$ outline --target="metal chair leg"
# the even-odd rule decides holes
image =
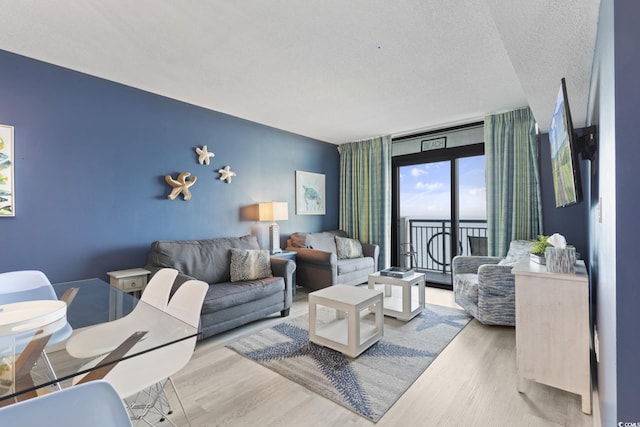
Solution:
[[[170,376],[168,379],[173,389],[179,403],[181,407],[188,424],[190,427],[192,426],[190,420],[182,402],[182,401],[175,385],[172,378]]]
[[[41,354],[41,356],[45,365],[47,369],[54,379],[56,378],[55,372],[51,363],[45,351],[43,350]],[[57,382],[53,384],[57,390],[62,390],[61,385]]]

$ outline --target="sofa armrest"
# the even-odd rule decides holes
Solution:
[[[373,244],[361,243],[364,258],[365,257],[369,257],[373,258],[374,264],[374,270],[378,270],[379,269],[378,262],[380,250],[379,245],[375,244]]]
[[[337,266],[337,256],[335,253],[322,251],[313,249],[288,247],[287,250],[292,250],[297,252],[296,258],[297,262],[307,263],[314,264],[324,264],[332,266]]]
[[[461,274],[478,274],[478,271],[481,265],[485,265],[487,264],[494,265],[501,261],[503,258],[499,257],[479,256],[457,256],[453,258],[452,265],[452,275]]]
[[[296,269],[295,263],[289,260],[282,258],[272,257],[270,258],[271,264],[271,269],[274,276],[282,277],[286,279],[292,275]]]
[[[284,310],[291,308],[293,297],[293,290],[295,286],[293,282],[293,274],[296,269],[296,264],[292,261],[284,258],[270,257],[271,265],[271,269],[274,276],[283,277],[285,282],[285,301]]]
[[[492,299],[499,300],[515,298],[515,278],[511,271],[513,267],[508,265],[501,266],[497,265],[485,264],[478,269],[478,281],[479,285],[478,290],[479,303],[481,298],[485,300]]]
[[[289,247],[286,249],[296,251],[296,262],[297,266],[296,273],[298,283],[309,289],[315,290],[323,288],[337,283],[337,256],[335,253],[305,248]]]

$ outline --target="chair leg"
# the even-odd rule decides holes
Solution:
[[[154,414],[160,417],[160,422],[166,421],[173,426],[177,427],[175,423],[166,416],[172,413],[171,407],[164,391],[165,380],[164,382],[157,383],[134,396],[133,399],[124,399],[125,403],[129,411],[131,420],[140,420],[151,426],[156,425],[147,419],[150,414]],[[167,379],[170,382],[177,399],[183,412],[188,425],[191,427],[192,425],[176,387],[171,377]]]
[[[174,382],[172,378],[170,376],[168,379],[173,389],[185,417],[187,421],[187,423],[190,427],[192,426],[189,418],[181,399]]]
[[[43,350],[41,355],[44,363],[47,369],[52,376],[52,378],[56,378],[55,372],[45,351]],[[57,382],[53,384],[57,390],[61,390],[62,389],[59,383]]]

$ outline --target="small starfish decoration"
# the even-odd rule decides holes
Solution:
[[[181,193],[183,194],[184,200],[190,200],[192,195],[189,189],[196,181],[198,177],[194,176],[191,180],[187,180],[187,177],[191,175],[189,172],[183,172],[178,175],[177,181],[175,180],[169,175],[165,175],[165,181],[173,188],[171,192],[168,196],[168,199],[173,200]]]
[[[421,320],[420,324],[416,327],[416,331],[421,331],[440,324],[446,324],[453,327],[460,328],[462,324],[461,322],[467,322],[471,317],[465,313],[446,315],[440,315],[434,311],[426,307],[422,310],[422,313],[416,318]]]
[[[207,146],[205,144],[202,148],[198,148],[198,146],[195,150],[196,152],[199,156],[198,160],[199,164],[203,165],[204,164],[209,165],[210,163],[210,158],[214,157],[216,155],[213,153],[208,152]]]
[[[233,176],[236,176],[236,173],[230,170],[230,166],[226,166],[222,169],[217,170],[221,175],[219,179],[228,182],[226,183],[230,183]]]

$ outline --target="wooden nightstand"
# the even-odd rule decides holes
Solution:
[[[119,270],[106,273],[110,276],[110,284],[124,292],[133,293],[138,297],[140,297],[142,291],[146,285],[148,276],[151,272],[142,268],[133,268],[135,269]]]

